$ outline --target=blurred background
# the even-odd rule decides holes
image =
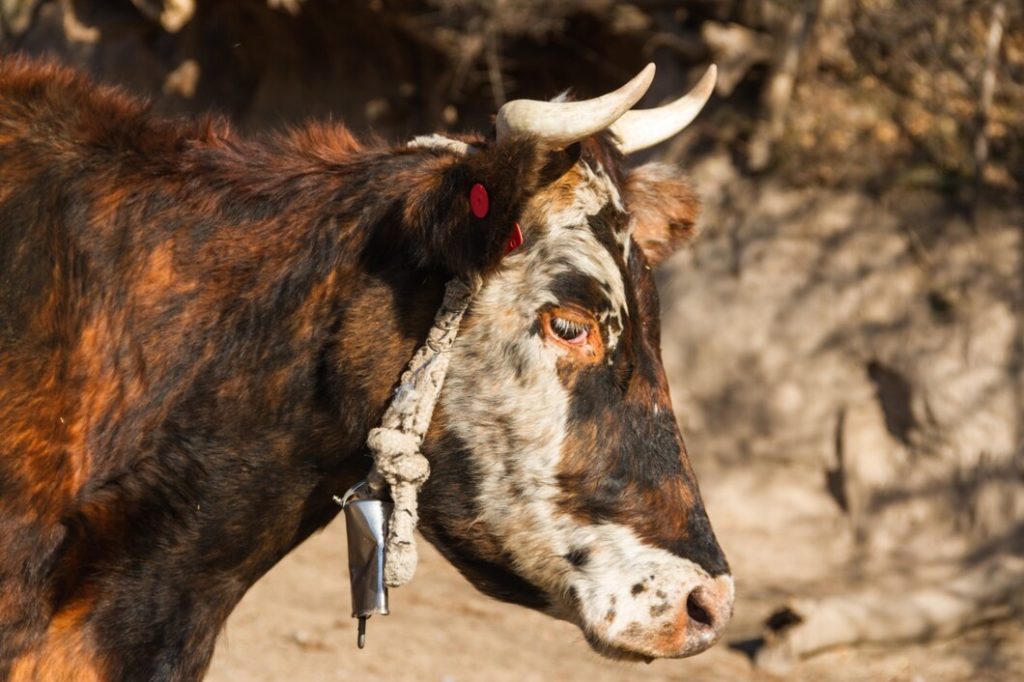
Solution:
[[[551,97],[567,87],[586,98],[618,86],[650,60],[658,64],[656,82],[640,106],[654,106],[690,87],[710,62],[721,68],[716,94],[693,127],[640,158],[678,162],[694,178],[705,205],[700,240],[661,268],[664,358],[677,413],[715,527],[733,567],[739,593],[734,622],[722,645],[693,659],[642,666],[615,664],[590,653],[575,627],[480,597],[435,553],[427,552],[414,583],[392,593],[393,616],[371,620],[366,651],[355,650],[340,523],[334,524],[287,559],[251,591],[227,626],[211,669],[210,680],[347,679],[370,680],[1007,680],[1024,678],[1024,296],[1024,15],[1020,0],[405,0],[0,0],[0,50],[48,54],[152,98],[158,111],[175,116],[218,110],[252,135],[321,116],[346,121],[358,134],[396,141],[431,131],[488,129],[495,109],[511,97]]]

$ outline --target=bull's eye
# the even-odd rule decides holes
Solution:
[[[550,327],[553,333],[560,338],[570,344],[579,345],[586,343],[588,336],[589,329],[586,325],[562,317],[552,316],[550,319]]]
[[[576,305],[568,304],[548,308],[540,312],[540,322],[545,338],[556,346],[562,349],[564,361],[572,363],[599,363],[605,354],[597,320],[590,312]]]

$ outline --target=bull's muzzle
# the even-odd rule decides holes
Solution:
[[[686,597],[684,604],[679,607],[673,627],[665,636],[655,641],[656,655],[662,657],[680,657],[693,655],[703,651],[719,640],[732,615],[734,598],[734,584],[731,576],[725,575],[705,580],[692,589]]]
[[[720,639],[732,615],[734,598],[734,585],[731,575],[710,576],[703,571],[685,571],[684,576],[677,572],[673,576],[657,575],[645,581],[635,582],[627,594],[620,591],[608,603],[615,605],[601,619],[589,618],[584,628],[590,642],[598,651],[617,658],[637,659],[678,658],[695,655],[707,649]]]
[[[703,652],[719,640],[732,615],[734,595],[734,588],[731,576],[724,575],[713,578],[706,578],[689,590],[682,599],[678,600],[662,612],[662,606],[652,606],[649,611],[651,619],[645,623],[639,621],[628,625],[608,643],[611,647],[626,654],[646,658],[678,658],[691,656]]]

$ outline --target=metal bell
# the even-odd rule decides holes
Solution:
[[[388,593],[384,578],[385,544],[388,528],[388,523],[393,507],[392,503],[370,498],[358,499],[359,492],[364,486],[364,482],[351,488],[339,502],[345,513],[348,550],[348,561],[352,606],[352,616],[359,619],[357,643],[361,650],[365,644],[366,620],[373,614],[388,615]]]

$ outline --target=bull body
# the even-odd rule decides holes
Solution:
[[[502,258],[508,230],[519,219],[526,225],[540,191],[562,192],[575,159],[559,160],[525,136],[499,141],[469,140],[487,151],[463,156],[443,149],[366,148],[339,126],[311,125],[262,142],[243,141],[222,120],[166,121],[152,116],[145,104],[60,67],[7,58],[0,63],[0,679],[193,679],[203,676],[223,622],[250,585],[338,512],[331,498],[366,475],[365,436],[379,419],[403,366],[427,332],[449,276],[504,273]],[[567,617],[542,578],[508,558],[502,531],[460,533],[485,516],[484,474],[458,459],[474,446],[474,435],[453,431],[451,413],[466,401],[455,374],[450,396],[442,401],[425,448],[435,472],[423,495],[424,532],[478,587],[496,596]],[[676,482],[634,486],[627,494],[678,517],[667,531],[655,518],[638,519],[635,533],[675,555],[692,557],[713,575],[726,572],[678,440],[672,464],[657,475]],[[594,489],[562,504],[565,514],[618,523],[615,497],[570,451],[557,479]],[[663,376],[641,356],[652,386],[638,410],[667,402]],[[491,209],[480,219],[469,209],[468,192],[474,182],[487,186]],[[490,317],[468,315],[467,345]],[[625,486],[632,475],[620,461],[607,467]],[[594,140],[594,151],[617,161],[604,142]],[[586,420],[595,425],[604,413],[594,405]],[[672,447],[675,420],[660,437]],[[590,549],[583,548],[569,561],[586,563]],[[461,363],[472,366],[472,347],[466,346]]]

